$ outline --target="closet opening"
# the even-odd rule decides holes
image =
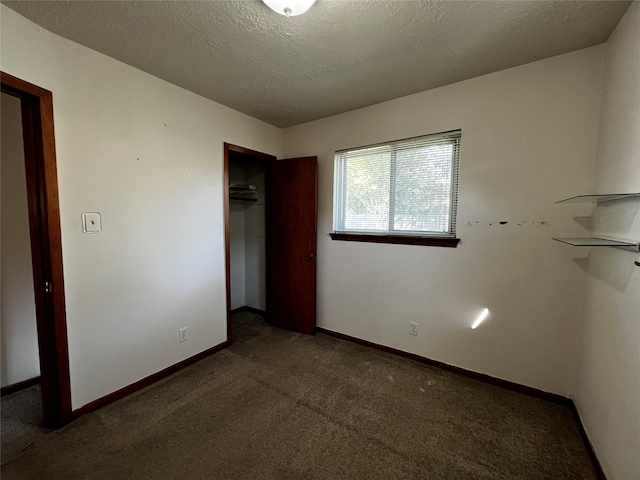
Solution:
[[[234,336],[234,327],[250,329],[266,321],[272,326],[314,335],[316,326],[317,184],[317,157],[306,157],[277,160],[274,156],[225,143],[224,148],[225,221],[227,310],[227,339],[230,344]]]
[[[267,255],[266,234],[266,177],[270,161],[275,160],[272,156],[233,145],[225,144],[226,183],[227,219],[227,265],[228,341],[232,341],[234,333],[257,322],[267,321],[266,262]]]

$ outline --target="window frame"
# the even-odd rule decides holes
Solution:
[[[461,240],[456,235],[457,204],[461,138],[462,131],[460,129],[387,142],[335,151],[334,160],[334,181],[333,230],[329,235],[333,240],[416,245],[446,247],[455,248]],[[346,195],[346,188],[341,187],[345,180],[345,174],[341,167],[346,163],[339,158],[342,154],[378,147],[391,147],[390,168],[392,172],[395,165],[397,146],[404,146],[413,142],[444,139],[451,138],[454,144],[454,151],[452,159],[452,176],[450,189],[451,205],[448,220],[450,233],[388,230],[385,232],[357,230],[341,230],[337,229],[339,222],[344,223],[346,214],[345,210],[346,204],[345,199],[337,200],[339,190],[342,195]],[[390,172],[389,201],[389,226],[393,224],[395,192],[395,175]]]

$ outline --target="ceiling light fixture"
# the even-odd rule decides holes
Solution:
[[[315,2],[315,0],[263,0],[264,3],[275,12],[287,17],[296,16],[305,13]]]

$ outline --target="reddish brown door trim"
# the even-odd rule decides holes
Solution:
[[[40,384],[41,380],[40,376],[35,376],[37,377],[30,378],[23,381],[17,382],[17,383],[1,387],[0,392],[0,396],[10,395],[14,393],[33,386]]]
[[[72,418],[64,285],[55,145],[52,96],[51,92],[0,71],[1,91],[21,99],[29,217],[38,336],[44,421],[47,426],[57,428],[69,422]]]
[[[278,159],[274,156],[224,142],[224,155],[223,178],[224,186],[223,190],[224,198],[224,213],[225,245],[226,289],[227,315],[227,341],[230,345],[232,341],[232,322],[231,299],[230,262],[230,223],[229,200],[229,156],[234,153],[243,155],[258,160],[264,160],[267,171],[269,163]],[[269,252],[269,246],[266,244],[266,251]]]

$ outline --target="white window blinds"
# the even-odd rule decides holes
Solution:
[[[371,146],[339,151],[335,154],[334,200],[334,232],[370,233],[405,235],[442,235],[455,236],[459,154],[461,131],[454,131]]]

